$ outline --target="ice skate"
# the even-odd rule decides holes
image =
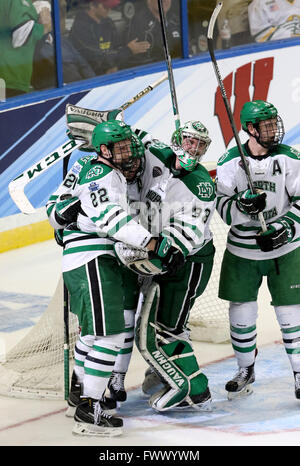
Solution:
[[[121,435],[123,432],[123,421],[121,418],[115,417],[104,412],[101,408],[100,402],[91,398],[87,398],[78,405],[75,412],[74,419],[75,423],[72,432],[74,434],[86,436],[112,437]]]
[[[124,382],[126,374],[125,372],[115,372],[113,371],[109,381],[108,384],[108,388],[110,392],[110,397],[111,399],[116,401],[117,402],[122,402],[126,401],[127,397],[127,395],[125,389]]]
[[[300,373],[298,372],[299,373],[294,373],[295,381],[295,395],[297,399],[300,399]]]
[[[255,381],[254,364],[250,366],[239,369],[235,377],[231,380],[227,382],[225,388],[228,393],[228,399],[231,400],[240,397],[250,395],[253,391],[251,384]]]
[[[146,371],[145,373],[145,377],[142,386],[142,391],[144,395],[148,397],[154,395],[152,394],[156,393],[162,389],[167,387],[167,385],[162,379],[154,370],[153,368],[149,367]]]
[[[190,410],[207,411],[211,411],[211,396],[210,391],[208,387],[202,394],[189,396],[182,401],[178,404],[174,406],[160,408],[160,400],[164,397],[168,395],[168,391],[169,392],[175,391],[170,387],[166,387],[150,397],[149,404],[155,411],[162,412],[169,410],[175,411]]]
[[[212,399],[210,391],[208,387],[207,388],[203,393],[196,395],[189,396],[173,409],[178,410],[184,410],[188,409],[191,410],[191,409],[200,411],[204,411],[208,412],[212,411]],[[186,399],[189,398],[189,401]]]
[[[75,374],[72,375],[70,394],[67,401],[68,407],[66,413],[66,417],[74,417],[75,412],[77,407],[82,401],[82,385],[77,382],[77,378]],[[112,415],[116,413],[116,409],[117,405],[116,401],[110,398],[108,398],[103,395],[100,401],[101,409],[107,414]]]

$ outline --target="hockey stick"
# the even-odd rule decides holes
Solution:
[[[78,139],[74,139],[65,142],[56,149],[44,157],[39,161],[10,182],[8,186],[10,196],[22,213],[31,214],[35,212],[35,209],[26,196],[24,192],[25,186],[34,179],[35,179],[43,173],[49,168],[72,153],[75,149],[79,149],[86,141]],[[126,109],[154,89],[168,78],[168,74],[166,73],[160,77],[160,78],[150,85],[149,85],[132,98],[119,107],[121,111]]]
[[[154,89],[168,78],[168,74],[166,73],[164,73],[159,79],[150,85],[145,88],[141,91],[139,93],[124,104],[119,107],[121,110],[125,110],[126,109],[130,106],[136,102],[145,95],[147,94]]]
[[[163,43],[164,49],[165,58],[167,66],[169,83],[173,112],[175,119],[175,126],[177,130],[180,126],[180,121],[178,105],[175,87],[174,77],[173,72],[171,59],[168,46],[166,30],[166,23],[164,11],[162,5],[162,0],[158,0],[159,13],[162,32]]]
[[[216,6],[213,12],[209,22],[207,38],[208,48],[213,66],[218,83],[225,106],[226,110],[229,120],[240,155],[251,193],[253,194],[255,192],[253,182],[251,176],[246,158],[244,154],[243,150],[239,136],[231,109],[223,82],[216,59],[214,54],[213,33],[216,20],[223,5],[220,1]],[[259,212],[258,216],[260,221],[262,230],[265,231],[267,230],[266,224],[262,212]]]

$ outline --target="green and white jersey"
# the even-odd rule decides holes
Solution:
[[[155,236],[161,233],[169,237],[172,241],[186,256],[195,254],[212,239],[212,234],[209,229],[209,225],[215,206],[215,186],[208,172],[203,166],[199,165],[194,171],[190,172],[184,170],[176,171],[173,168],[176,154],[171,147],[157,140],[151,138],[150,134],[136,129],[136,133],[140,136],[146,148],[145,153],[145,168],[139,183],[129,184],[128,189],[132,208],[135,200],[141,224]]]
[[[291,242],[271,252],[262,252],[256,244],[255,237],[260,229],[260,223],[257,215],[248,216],[237,209],[236,202],[237,193],[245,190],[249,187],[237,147],[230,149],[219,160],[217,166],[217,210],[226,224],[231,225],[227,239],[227,249],[232,253],[241,257],[260,260],[277,258],[299,247],[300,233],[300,153],[293,148],[283,144],[279,145],[264,157],[251,157],[247,143],[242,146],[250,171],[254,187],[261,189],[267,194],[266,205],[263,215],[267,224],[285,215],[294,221],[296,233]]]
[[[76,162],[68,173],[64,180],[57,190],[50,198],[47,204],[47,212],[51,225],[56,229],[62,228],[55,220],[54,212],[56,201],[61,194],[70,194],[79,198],[81,202],[81,211],[78,216],[77,224],[73,230],[72,225],[64,229],[63,237],[64,241],[63,264],[63,271],[71,270],[83,265],[98,256],[104,254],[114,255],[113,245],[115,241],[122,241],[136,247],[145,247],[151,238],[151,234],[141,225],[137,224],[129,214],[127,199],[127,185],[126,180],[120,172],[103,163],[97,161],[97,155],[87,155]]]

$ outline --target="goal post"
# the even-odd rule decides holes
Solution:
[[[64,356],[63,281],[61,276],[54,294],[46,310],[36,324],[6,355],[4,362],[0,364],[0,395],[22,398],[33,398],[64,399],[65,388],[64,365]],[[210,224],[213,234],[216,251],[213,270],[207,287],[203,294],[196,300],[190,314],[189,324],[192,340],[215,343],[222,343],[230,341],[228,315],[228,303],[218,298],[218,289],[220,269],[223,255],[226,245],[226,240],[228,228],[215,211]],[[74,347],[79,331],[77,317],[70,312],[69,319],[69,348],[70,370],[72,370],[74,354]],[[215,162],[204,164],[214,178],[215,175]]]

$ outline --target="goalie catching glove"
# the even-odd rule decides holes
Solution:
[[[76,222],[78,214],[81,208],[81,202],[77,197],[73,197],[69,194],[63,194],[57,201],[55,207],[55,219],[58,224],[64,227],[73,222]]]
[[[247,215],[253,215],[257,214],[265,209],[266,205],[266,194],[261,190],[255,188],[253,193],[248,189],[239,193],[238,193],[236,201],[238,209],[243,213]]]
[[[279,218],[275,221],[267,225],[267,232],[260,231],[256,237],[256,241],[258,245],[263,252],[269,252],[282,246],[288,243],[293,239],[295,232],[294,222],[289,218],[284,216]]]
[[[156,243],[155,250],[151,251],[145,248],[137,248],[121,242],[117,242],[114,246],[116,255],[120,262],[134,272],[145,276],[149,276],[166,273],[176,273],[177,270],[184,265],[184,257],[181,251],[177,248],[173,246],[171,240],[163,236],[160,236]]]

